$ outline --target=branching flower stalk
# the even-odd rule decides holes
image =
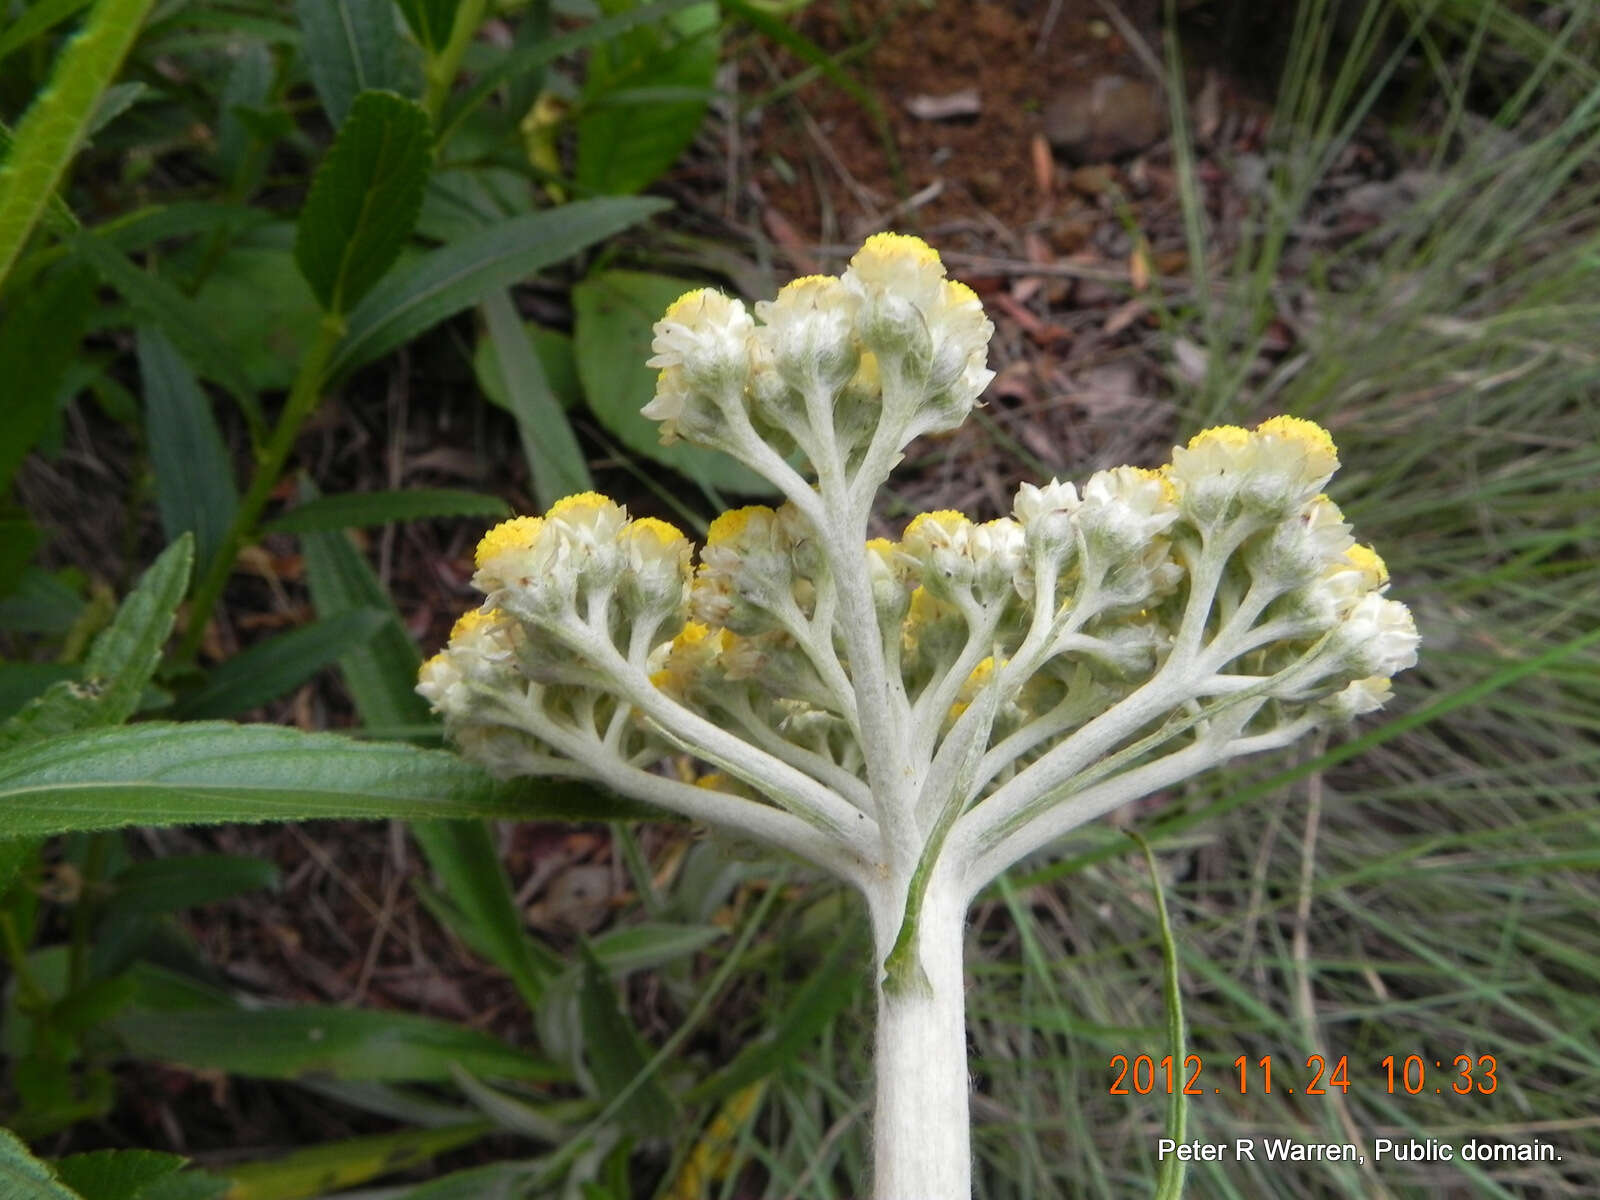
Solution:
[[[1270,750],[1377,708],[1389,697],[1389,675],[1414,663],[1418,638],[1408,609],[1384,596],[1388,573],[1321,491],[1339,464],[1327,432],[1292,416],[1202,431],[1158,470],[1119,466],[1074,484],[1021,485],[1010,517],[979,524],[954,510],[919,514],[896,541],[866,538],[873,500],[912,438],[958,427],[993,376],[985,364],[992,327],[973,291],[948,278],[934,250],[916,238],[880,233],[867,241],[841,277],[803,277],[753,308],[708,289],[682,296],[655,327],[656,398],[645,408],[664,434],[730,453],[780,490],[786,503],[724,512],[697,553],[679,530],[588,492],[494,527],[478,545],[475,583],[487,600],[458,621],[446,650],[424,665],[420,685],[462,750],[500,774],[578,777],[804,858],[858,889],[869,908],[879,967],[873,1187],[879,1200],[940,1200],[971,1196],[962,945],[964,916],[975,894],[1008,867],[1097,816],[1240,755]]]

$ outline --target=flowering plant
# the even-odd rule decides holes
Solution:
[[[947,278],[936,252],[916,238],[883,233],[868,239],[841,277],[804,277],[753,308],[708,289],[681,297],[656,326],[657,395],[644,411],[664,433],[728,452],[773,483],[786,503],[724,512],[697,554],[679,530],[588,492],[494,527],[478,545],[475,583],[487,600],[457,623],[446,650],[424,665],[420,685],[463,751],[501,774],[576,776],[801,856],[857,888],[869,909],[879,965],[874,1190],[880,1200],[968,1197],[971,1188],[962,968],[962,921],[972,897],[1007,867],[1096,816],[1236,756],[1285,746],[1311,729],[1376,709],[1389,697],[1389,675],[1413,664],[1418,637],[1406,607],[1384,596],[1388,573],[1321,491],[1339,463],[1327,432],[1293,416],[1202,431],[1157,471],[1121,466],[1074,484],[1021,485],[1012,516],[980,524],[953,510],[915,516],[897,541],[865,537],[874,498],[911,439],[960,425],[992,377],[985,363],[992,327],[973,291]]]

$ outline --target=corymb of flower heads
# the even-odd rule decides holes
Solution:
[[[1237,756],[1275,749],[1385,704],[1392,675],[1414,664],[1419,639],[1407,608],[1386,596],[1389,572],[1323,492],[1339,461],[1327,432],[1295,416],[1202,431],[1156,470],[1121,466],[1073,483],[1022,484],[1009,516],[982,523],[954,510],[912,516],[898,539],[866,538],[874,499],[911,438],[959,424],[987,385],[990,326],[974,293],[948,278],[936,252],[918,239],[883,233],[868,240],[840,277],[806,277],[752,308],[710,289],[680,298],[654,328],[658,392],[646,410],[664,434],[726,451],[769,480],[784,502],[720,515],[697,554],[679,530],[588,492],[492,528],[478,545],[476,584],[486,598],[424,667],[419,685],[462,750],[500,773],[574,776],[804,858],[861,893],[875,934],[879,1009],[873,1188],[880,1200],[943,1200],[971,1194],[962,969],[962,924],[970,900],[1002,871],[1095,817]]]

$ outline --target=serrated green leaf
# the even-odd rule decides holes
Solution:
[[[297,226],[294,257],[325,311],[342,314],[357,305],[394,263],[414,228],[432,159],[431,132],[427,116],[417,104],[390,92],[364,91],[355,98],[334,143],[314,177]]]
[[[603,271],[592,275],[573,288],[576,362],[587,400],[598,421],[630,451],[668,466],[708,488],[753,495],[772,494],[772,485],[729,456],[681,441],[669,446],[661,445],[659,426],[639,413],[654,395],[656,372],[644,364],[651,355],[652,327],[675,299],[700,285],[694,281],[634,271]]]
[[[181,699],[172,714],[183,719],[231,717],[284,696],[333,663],[352,646],[364,644],[387,622],[388,614],[366,609],[353,609],[263,641],[213,669],[202,689]]]
[[[0,164],[0,282],[5,279],[23,245],[50,200],[80,144],[102,94],[113,79],[154,0],[101,0],[59,58],[49,86],[40,93],[15,129],[9,153]]]
[[[212,325],[204,306],[182,294],[171,282],[156,274],[142,270],[106,240],[86,230],[72,238],[73,253],[95,269],[104,282],[121,294],[137,314],[163,331],[204,376],[228,388],[242,403],[253,402],[253,391],[230,347],[212,335]]]
[[[529,937],[487,827],[482,821],[418,821],[410,828],[454,907],[477,934],[475,941],[512,980],[530,1009],[536,1010],[548,982],[560,966]]]
[[[34,1157],[23,1142],[9,1130],[0,1126],[0,1194],[7,1200],[85,1200],[78,1193],[58,1181],[50,1166]]]
[[[50,273],[37,290],[17,298],[0,325],[0,378],[8,382],[6,418],[0,425],[0,494],[4,494],[26,454],[57,420],[60,385],[79,348],[94,302],[93,277],[86,269],[70,266]]]
[[[186,590],[193,559],[193,539],[185,534],[162,553],[119,607],[114,620],[96,638],[85,661],[82,680],[56,683],[0,726],[0,751],[69,732],[118,724],[131,716],[158,663],[178,605]]]
[[[326,532],[393,522],[446,517],[483,517],[500,519],[510,515],[510,510],[503,500],[484,494],[451,489],[412,489],[401,491],[380,491],[340,494],[318,498],[302,504],[263,525],[261,533],[293,533]]]
[[[569,203],[549,211],[530,214],[432,251],[400,271],[385,287],[371,294],[349,316],[346,335],[328,364],[330,381],[388,352],[487,296],[573,255],[669,206],[667,202],[651,198],[603,198]]]
[[[358,93],[370,90],[404,91],[407,80],[401,57],[401,44],[389,0],[296,0],[295,13],[302,32],[302,51],[314,88],[335,128],[342,125]]]
[[[394,1133],[347,1139],[295,1151],[275,1161],[235,1166],[226,1172],[231,1182],[227,1200],[300,1200],[344,1189],[390,1173],[413,1168],[441,1154],[472,1142],[494,1130],[487,1121],[435,1129],[409,1129]]]
[[[461,0],[396,0],[408,25],[421,45],[431,53],[441,50],[449,41]]]
[[[508,293],[496,292],[485,299],[482,308],[499,378],[499,388],[518,424],[519,434],[539,504],[546,508],[561,497],[593,489],[584,455],[554,393]]]
[[[673,1102],[658,1079],[652,1075],[634,1087],[634,1081],[646,1070],[650,1055],[633,1022],[622,1009],[620,998],[605,968],[586,943],[580,943],[584,961],[579,1002],[587,1064],[601,1099],[609,1101],[630,1086],[633,1090],[617,1112],[623,1123],[645,1135],[662,1135],[672,1128],[676,1114]]]
[[[60,1179],[87,1200],[144,1200],[147,1188],[182,1169],[186,1160],[180,1156],[145,1150],[100,1150],[70,1155],[57,1161],[54,1165]]]
[[[581,186],[605,194],[630,194],[645,187],[671,166],[692,141],[701,124],[719,60],[719,16],[714,2],[690,6],[657,25],[638,27],[596,46],[591,55],[580,101],[581,113],[577,127],[576,177]],[[603,7],[613,14],[639,7],[635,0],[603,0]],[[642,92],[625,103],[619,101],[620,92]]]
[[[663,817],[649,807],[566,781],[524,779],[500,782],[451,753],[396,743],[363,742],[335,734],[313,734],[283,727],[215,722],[147,723],[68,735],[10,749],[0,755],[0,836],[25,836],[122,827],[336,818],[401,819],[497,817],[564,820],[606,820]]]
[[[363,644],[348,649],[339,659],[340,668],[365,725],[387,727],[415,725],[429,721],[427,704],[414,692],[421,658],[394,605],[366,561],[343,532],[304,534],[301,543],[315,611],[324,618],[359,609],[384,613],[387,619]]]
[[[0,718],[8,717],[51,686],[77,677],[78,669],[72,665],[57,663],[0,663]]]
[[[186,533],[194,534],[197,569],[202,573],[224,541],[238,505],[231,459],[214,419],[211,404],[173,344],[158,328],[141,328],[138,333],[138,358],[145,405],[145,424],[162,527],[170,543]]]
[[[117,915],[167,913],[226,899],[249,891],[278,887],[279,873],[273,862],[247,855],[197,854],[172,856],[135,863],[117,873],[111,881],[110,907]]]
[[[221,1070],[251,1077],[290,1080],[307,1077],[380,1081],[449,1082],[453,1063],[480,1075],[504,1078],[555,1079],[564,1075],[558,1068],[487,1034],[431,1018],[372,1009],[305,1007],[280,1009],[211,1009],[190,1011],[178,1022],[165,1013],[135,1013],[119,1017],[112,1026],[134,1054],[199,1069]]]

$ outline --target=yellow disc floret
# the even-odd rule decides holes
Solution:
[[[698,288],[687,292],[676,299],[668,308],[663,316],[662,321],[685,321],[693,310],[698,310],[710,297],[720,295],[712,288]]]
[[[1336,457],[1336,448],[1329,432],[1317,423],[1303,418],[1281,415],[1269,419],[1257,426],[1256,432],[1258,436],[1272,436],[1299,443],[1305,448],[1307,452]]]
[[[495,623],[501,617],[497,610],[485,610],[480,608],[467,611],[453,625],[450,634],[450,641],[454,642],[470,635],[482,627]]]
[[[943,266],[936,250],[920,238],[910,235],[888,232],[882,232],[868,237],[852,260],[852,265],[858,265],[858,259],[888,259],[907,258],[919,264]]]
[[[505,552],[530,549],[543,524],[543,519],[536,516],[519,516],[500,523],[486,532],[478,543],[475,553],[475,564],[481,571],[489,561]]]
[[[547,512],[546,519],[569,518],[582,518],[612,505],[616,503],[600,493],[590,491],[570,495],[556,501]]]
[[[754,505],[726,511],[713,520],[707,531],[706,540],[707,545],[728,543],[737,540],[757,516],[776,517],[775,511],[767,506]]]
[[[687,543],[685,535],[670,523],[660,519],[647,517],[634,520],[626,529],[625,536],[650,543],[655,548],[663,551],[675,548],[681,543]]]
[[[1386,565],[1380,556],[1369,547],[1358,544],[1349,547],[1344,554],[1344,558],[1349,564],[1362,572],[1371,588],[1377,589],[1388,583],[1389,575]]]
[[[1203,430],[1193,436],[1187,444],[1187,449],[1194,451],[1213,446],[1226,449],[1244,449],[1250,442],[1250,433],[1242,427],[1231,425],[1222,425]]]

